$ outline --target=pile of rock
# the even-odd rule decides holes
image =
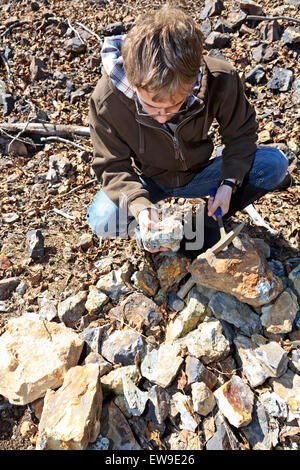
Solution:
[[[129,279],[122,269],[114,270],[100,276],[97,284],[68,297],[57,304],[48,293],[41,301],[39,314],[30,312],[11,320],[0,338],[0,393],[13,405],[29,405],[40,423],[23,422],[22,431],[38,449],[167,449],[176,450],[249,449],[298,448],[300,419],[300,378],[299,331],[300,265],[291,271],[288,278],[281,279],[271,271],[274,261],[268,263],[262,254],[262,245],[242,235],[227,254],[226,270],[220,268],[225,258],[222,253],[213,261],[208,259],[197,268],[197,259],[192,265],[184,254],[171,252],[157,254],[154,258],[156,269],[144,264]],[[250,279],[255,288],[264,276],[271,288],[253,302],[240,297],[243,273],[250,292]],[[179,285],[190,271],[196,279],[205,272],[206,285],[197,282],[183,302],[175,298]],[[0,290],[4,299],[20,285],[17,279],[1,281]],[[246,242],[248,247],[239,263],[237,253]],[[219,281],[234,272],[235,283]]]

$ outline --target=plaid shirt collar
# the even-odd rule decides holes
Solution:
[[[125,74],[123,63],[123,59],[121,55],[121,49],[122,41],[125,39],[126,35],[117,35],[110,37],[106,37],[101,50],[102,63],[107,74],[108,74],[116,88],[124,93],[129,98],[134,100],[135,90],[129,83]],[[195,96],[197,95],[200,89],[203,70],[200,66],[199,74],[196,82],[193,88],[193,95],[188,98],[187,106],[191,106],[196,100]]]

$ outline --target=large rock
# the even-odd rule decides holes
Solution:
[[[74,331],[60,324],[20,317],[10,321],[5,332],[0,338],[0,393],[8,399],[12,404],[23,405],[29,403],[44,395],[48,389],[56,389],[62,385],[66,372],[72,367],[77,365],[84,343]]]
[[[135,385],[131,379],[125,375],[122,377],[123,383],[123,390],[127,411],[133,416],[141,416],[145,409],[146,404],[148,400],[148,392],[143,392]]]
[[[289,280],[292,286],[300,301],[300,264],[298,264],[298,266],[293,269],[289,274]]]
[[[206,368],[198,359],[192,356],[187,356],[186,361],[186,370],[185,370],[187,377],[187,384],[190,385],[196,382],[200,382],[205,384],[209,389],[213,389],[216,384],[218,380],[217,376]]]
[[[223,334],[222,326],[220,322],[209,317],[209,321],[206,321],[200,324],[197,329],[192,331],[182,338],[177,339],[173,344],[185,346],[190,354],[199,359],[206,364],[220,359],[229,354],[230,346],[228,341]]]
[[[127,422],[124,416],[119,409],[115,404],[111,402],[103,406],[101,418],[101,435],[109,439],[109,450],[122,450],[126,451],[141,450],[141,448],[136,441],[128,423]]]
[[[201,255],[192,262],[189,269],[197,284],[201,284],[207,287],[211,287],[223,292],[234,295],[240,301],[253,306],[259,306],[270,302],[274,299],[283,291],[282,280],[273,274],[266,260],[260,257],[257,246],[251,238],[245,234],[241,234],[234,239],[227,249],[216,254],[209,253]]]
[[[185,335],[190,331],[194,329],[201,320],[205,317],[207,309],[207,302],[206,298],[202,296],[198,292],[194,291],[194,295],[189,297],[189,300],[187,305],[177,316],[173,321],[169,322],[166,331],[166,341],[173,341],[176,339]]]
[[[173,396],[174,403],[176,408],[179,412],[181,417],[181,429],[186,429],[190,431],[194,432],[198,426],[200,422],[200,417],[196,415],[193,409],[193,403],[191,397],[187,396],[180,392],[176,392]]]
[[[130,325],[134,327],[140,324],[147,326],[155,326],[160,322],[162,318],[160,310],[156,303],[141,293],[135,293],[130,295],[115,308],[111,309],[111,314],[118,320],[122,322],[123,320]]]
[[[260,331],[261,327],[260,317],[255,313],[251,309],[248,305],[241,302],[232,295],[221,292],[219,292],[211,299],[208,305],[217,319],[224,320],[238,328],[245,334],[249,336]]]
[[[168,248],[174,252],[178,251],[180,247],[180,243],[183,237],[183,226],[180,220],[175,217],[167,217],[158,223],[158,229],[154,231],[152,230],[147,230],[142,234],[143,244],[146,250],[154,250],[158,249],[162,247]]]
[[[249,386],[245,384],[239,376],[234,375],[229,382],[226,383],[215,391],[214,394],[218,404],[219,409],[232,425],[238,428],[242,426],[245,426],[251,422],[254,399],[254,395]]]
[[[141,334],[135,331],[131,330],[116,330],[102,342],[102,346],[100,352],[102,356],[110,362],[115,364],[120,363],[124,366],[133,364],[136,354],[140,352],[141,358],[144,354],[145,348],[144,340]]]
[[[7,278],[0,281],[0,300],[6,300],[14,289],[19,285],[20,281],[21,280],[15,277],[11,277],[13,278]]]
[[[69,297],[60,303],[58,305],[58,315],[61,321],[65,323],[73,323],[79,320],[85,311],[85,305],[87,297],[87,292],[81,290],[78,294]]]
[[[290,289],[288,289],[281,293],[273,303],[263,306],[262,309],[261,322],[268,332],[279,334],[288,333],[292,331],[293,325],[294,320],[299,309],[299,307],[296,296]]]
[[[300,418],[300,376],[288,369],[286,373],[279,378],[270,379],[274,392],[281,398],[285,401],[287,405],[289,410],[295,418]]]
[[[62,387],[56,391],[48,390],[45,397],[43,410],[40,422],[37,443],[37,450],[85,450],[89,442],[95,442],[100,431],[100,417],[102,406],[102,396],[99,367],[95,364],[86,364],[88,365],[74,367],[69,370],[66,375]]]
[[[175,345],[166,343],[161,345],[158,349],[153,349],[152,351],[148,352],[143,361],[140,368],[142,376],[146,378],[150,381],[164,388],[169,386],[175,377],[183,361],[183,358],[179,356],[180,352],[180,345]]]
[[[235,338],[234,342],[237,348],[237,351],[242,363],[243,371],[252,387],[256,387],[264,383],[267,378],[272,377],[278,377],[285,373],[288,363],[288,359],[286,353],[277,342],[273,341],[269,343],[258,346],[252,341],[244,336],[239,335]]]
[[[254,404],[251,423],[241,429],[241,432],[245,437],[251,446],[252,450],[270,450],[277,444],[278,440],[278,436],[279,432],[278,423],[274,418],[269,417],[264,408],[257,400]]]
[[[113,270],[105,275],[101,276],[96,285],[96,288],[103,292],[113,300],[117,300],[123,296],[131,292],[131,289],[126,286],[125,281],[124,274],[121,269]]]
[[[139,379],[139,372],[135,364],[130,366],[126,366],[115,369],[110,372],[102,377],[101,380],[102,387],[104,392],[112,392],[118,395],[124,395],[123,384],[123,377],[125,376],[127,377],[136,384]]]
[[[204,382],[197,382],[192,384],[191,388],[192,390],[192,395],[193,407],[194,411],[203,416],[207,416],[214,408],[216,404],[216,401],[214,395]]]

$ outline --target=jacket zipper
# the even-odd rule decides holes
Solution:
[[[165,133],[169,137],[171,138],[173,145],[175,153],[175,159],[179,158],[182,164],[184,170],[188,169],[186,162],[183,156],[179,145],[178,136],[178,132],[181,127],[185,124],[195,115],[202,111],[204,107],[204,104],[201,109],[196,111],[183,121],[179,124],[174,134],[174,136],[166,130],[164,129],[159,128],[150,124],[142,122],[138,119],[136,118],[137,122],[148,127],[150,127],[158,130]]]

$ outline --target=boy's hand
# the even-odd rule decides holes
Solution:
[[[154,209],[143,209],[139,214],[138,218],[141,234],[142,239],[144,238],[144,234],[145,234],[147,230],[154,230],[152,231],[158,230],[159,217],[158,212]],[[153,250],[146,250],[152,253],[154,253],[162,251],[169,251],[169,248],[161,247],[159,249]]]
[[[222,216],[223,216],[227,213],[229,209],[232,192],[232,188],[231,187],[226,185],[221,185],[217,190],[215,197],[210,197],[208,201],[208,216],[212,216],[215,220],[217,220],[214,214],[218,207],[220,207],[222,212]]]

